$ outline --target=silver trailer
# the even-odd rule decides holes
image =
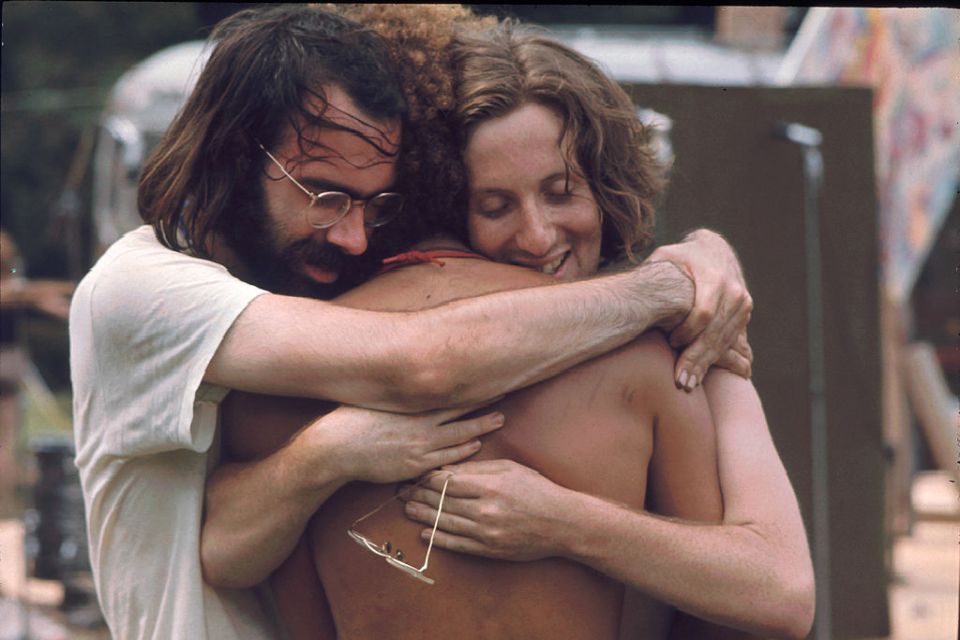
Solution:
[[[144,160],[159,140],[190,92],[209,53],[205,41],[189,41],[166,48],[148,57],[128,71],[118,80],[111,93],[100,123],[93,178],[93,231],[96,257],[123,234],[141,224],[136,205],[137,182]]]

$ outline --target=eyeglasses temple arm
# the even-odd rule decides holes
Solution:
[[[440,498],[438,505],[438,512],[432,530],[423,566],[420,570],[421,572],[426,571],[434,542],[435,535],[439,524],[440,515],[441,515],[446,492],[450,477],[448,476],[443,485]]]
[[[313,193],[297,181],[285,168],[262,144],[258,143],[260,147],[265,153],[281,171],[291,181],[311,199],[311,207],[315,203],[318,197],[317,195]]]

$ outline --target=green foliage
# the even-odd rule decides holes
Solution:
[[[28,274],[37,277],[67,277],[67,243],[85,241],[83,225],[70,226],[56,216],[56,205],[67,182],[68,173],[84,131],[91,135],[112,84],[132,65],[161,48],[187,40],[204,37],[195,3],[155,2],[4,2],[2,36],[2,159],[0,175],[2,226],[13,235],[23,254]],[[79,220],[89,220],[90,165],[79,187]]]

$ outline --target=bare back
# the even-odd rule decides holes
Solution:
[[[672,387],[672,354],[659,334],[648,334],[630,345],[572,369],[562,375],[509,395],[495,406],[505,414],[507,426],[485,437],[482,450],[472,459],[509,458],[534,469],[559,485],[642,509],[652,500],[662,512],[685,517],[720,519],[721,510],[709,411]],[[397,487],[353,482],[330,497],[313,520],[308,533],[315,564],[327,598],[338,638],[559,638],[619,638],[623,585],[585,566],[559,558],[528,562],[497,561],[433,549],[428,573],[437,583],[429,586],[411,578],[355,543],[345,534],[353,521],[394,495]],[[453,299],[553,282],[551,278],[531,270],[479,260],[444,259],[445,265],[425,264],[405,267],[381,275],[337,300],[349,306],[382,310],[413,310],[435,306]],[[225,418],[231,424],[233,447],[252,455],[287,427],[286,436],[328,407],[312,401],[235,394]],[[360,525],[361,533],[378,542],[389,540],[394,549],[403,549],[408,563],[420,565],[427,547],[418,537],[422,527],[406,518],[397,500]],[[698,436],[690,447],[690,432],[657,432],[664,406],[689,416],[685,426]],[[270,434],[243,428],[244,422],[262,424],[264,416],[271,420]],[[647,476],[656,470],[654,486],[648,494]]]

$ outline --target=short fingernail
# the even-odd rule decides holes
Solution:
[[[500,412],[496,412],[491,415],[491,420],[494,424],[499,426],[504,424],[505,420],[505,415]]]
[[[680,387],[686,388],[688,378],[688,374],[686,370],[682,370],[680,374],[678,380]]]
[[[688,384],[686,387],[686,391],[691,391],[695,389],[698,383],[698,379],[696,375],[692,375],[689,379]]]

